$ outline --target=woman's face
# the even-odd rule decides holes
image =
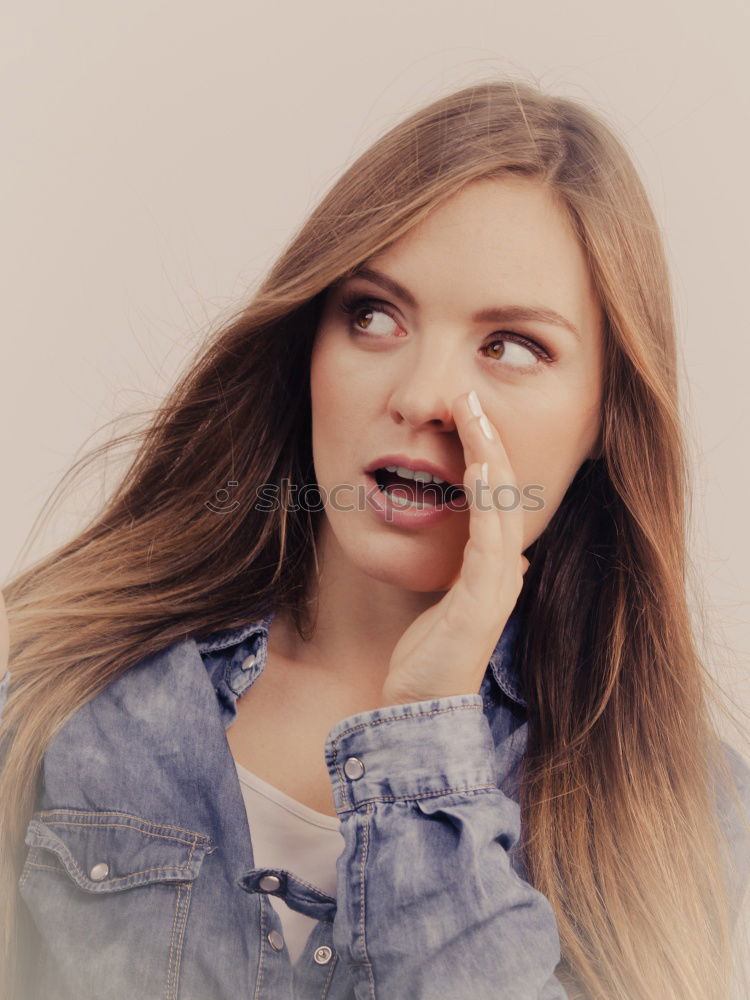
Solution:
[[[416,591],[447,590],[460,568],[469,529],[469,511],[456,509],[432,522],[383,517],[365,497],[374,493],[382,500],[369,469],[382,458],[395,455],[410,459],[406,467],[422,468],[427,460],[448,473],[448,482],[461,483],[467,463],[452,414],[454,400],[473,389],[502,440],[515,474],[524,516],[524,550],[543,532],[583,461],[594,454],[599,432],[602,356],[602,317],[582,250],[562,209],[539,183],[522,177],[476,181],[442,204],[408,234],[365,263],[370,271],[329,289],[314,343],[311,366],[312,442],[315,472],[326,506],[321,530],[341,554],[370,577]],[[578,333],[548,317],[480,318],[475,313],[509,307],[554,311]],[[364,298],[349,315],[342,308],[342,300]],[[513,493],[498,494],[502,507],[513,503]]]

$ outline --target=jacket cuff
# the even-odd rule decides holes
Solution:
[[[329,730],[324,747],[325,760],[331,779],[337,813],[348,811],[369,802],[419,799],[458,792],[463,793],[497,788],[497,774],[492,736],[480,694],[461,694],[375,709],[354,714],[338,722]]]

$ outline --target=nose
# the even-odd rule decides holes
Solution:
[[[456,361],[446,349],[442,351],[433,344],[417,356],[404,357],[404,363],[388,402],[388,412],[392,419],[399,424],[405,422],[415,429],[426,425],[442,431],[456,430],[452,412],[452,402],[461,391],[460,381]]]

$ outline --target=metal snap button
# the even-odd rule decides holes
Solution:
[[[100,881],[106,878],[109,873],[109,865],[105,862],[96,863],[90,870],[89,877],[93,880]]]
[[[271,892],[279,889],[281,883],[280,878],[274,875],[264,875],[259,881],[259,887],[266,892]]]
[[[268,935],[268,940],[274,950],[279,951],[284,947],[284,940],[282,936],[276,929],[270,931]]]
[[[324,965],[328,963],[331,959],[333,952],[331,948],[327,946],[321,946],[315,950],[313,957],[315,962],[318,964]]]
[[[346,761],[344,767],[344,771],[347,777],[353,780],[361,778],[365,772],[365,767],[361,760],[356,757],[349,757]]]

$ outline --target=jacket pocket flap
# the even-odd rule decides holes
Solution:
[[[72,809],[35,811],[28,825],[25,842],[30,848],[26,861],[28,867],[62,867],[80,888],[96,893],[122,890],[155,882],[177,882],[192,881],[197,876],[205,854],[213,851],[215,847],[210,837],[181,828],[155,823],[134,815],[115,811],[91,811]]]

